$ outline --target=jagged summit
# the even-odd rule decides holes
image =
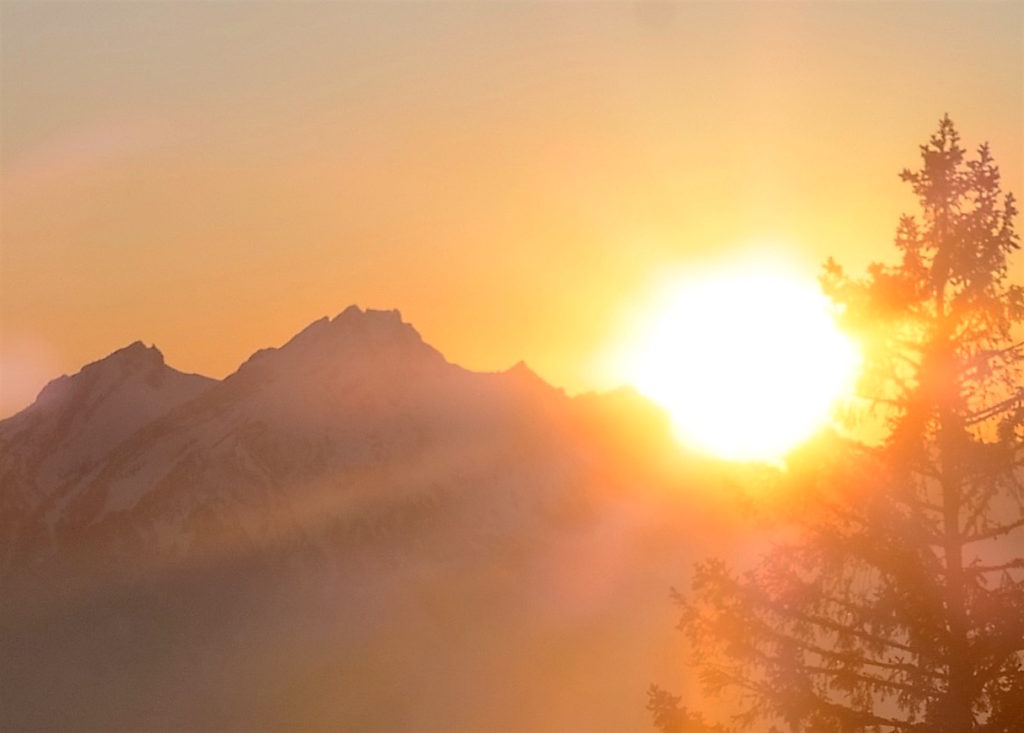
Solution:
[[[134,374],[148,374],[157,373],[162,369],[167,369],[163,355],[156,346],[146,347],[142,341],[135,341],[127,346],[120,348],[103,358],[85,365],[73,376],[63,375],[47,383],[37,397],[36,403],[45,405],[63,399],[68,391],[76,386],[83,387],[120,380]]]
[[[0,473],[8,483],[9,493],[0,496],[0,503],[26,507],[38,505],[66,481],[85,472],[91,464],[143,426],[196,397],[215,383],[213,379],[180,372],[166,365],[162,352],[137,341],[87,365],[75,374],[61,376],[45,386],[34,403],[22,411],[0,422]]]
[[[525,361],[520,360],[507,370],[507,373],[512,374],[535,375],[535,372],[527,365]]]
[[[4,730],[145,730],[180,721],[197,728],[250,730],[264,719],[293,730],[365,730],[364,699],[384,710],[392,685],[380,692],[380,670],[372,662],[404,647],[421,659],[470,659],[456,675],[496,678],[521,669],[521,686],[540,662],[568,669],[598,646],[587,637],[558,660],[549,656],[550,636],[568,628],[592,628],[595,618],[635,618],[619,603],[651,578],[655,560],[675,570],[678,556],[662,552],[661,537],[690,538],[693,533],[650,523],[664,515],[641,484],[649,476],[651,431],[595,404],[585,406],[546,383],[523,362],[499,371],[474,371],[449,362],[394,311],[352,308],[311,323],[280,347],[256,354],[240,371],[219,382],[174,371],[156,348],[135,342],[47,388],[51,399],[0,423],[0,610],[2,626],[29,631],[0,635],[0,678],[13,681],[26,709],[57,710],[60,720],[1,725]],[[312,690],[317,699],[340,700],[338,717],[296,719],[279,718],[278,707],[240,709],[233,689],[292,708],[294,680],[326,677],[332,687]],[[492,719],[456,720],[444,706],[426,728],[488,731],[511,719],[523,730],[561,730],[572,725],[535,726],[504,709]],[[106,703],[105,690],[135,688],[138,677],[152,680],[122,717],[89,718],[89,698]],[[580,581],[580,562],[592,556],[609,567]],[[426,663],[406,677],[416,690],[437,670]],[[623,649],[654,648],[630,630]],[[614,647],[598,662],[614,667],[626,654]],[[476,659],[495,657],[501,662],[481,676]],[[405,714],[380,730],[408,729]],[[438,696],[464,707],[449,685]],[[72,713],[51,703],[73,700]],[[31,644],[20,644],[18,633],[31,633]],[[625,575],[626,559],[641,570]]]
[[[166,365],[163,353],[154,345],[147,347],[140,339],[128,345],[115,351],[105,358],[85,366],[82,371],[111,367],[120,369],[125,372],[134,372],[158,369]]]
[[[502,375],[515,383],[532,390],[547,391],[553,389],[549,384],[532,369],[525,362],[521,360],[502,373]],[[565,393],[560,388],[556,392]]]
[[[140,340],[136,340],[128,345],[116,350],[104,359],[98,361],[121,360],[136,360],[150,358],[156,358],[163,364],[164,358],[162,352],[154,345],[148,347]]]
[[[239,373],[255,366],[268,367],[272,364],[292,367],[299,361],[312,365],[318,363],[335,365],[376,358],[444,360],[439,352],[424,342],[418,331],[411,324],[404,322],[398,309],[388,310],[362,309],[356,305],[350,305],[333,318],[323,317],[311,323],[280,347],[262,349],[256,352],[241,366]]]
[[[136,341],[86,365],[73,375],[63,375],[47,383],[40,392],[35,402],[22,412],[81,410],[95,410],[95,404],[113,396],[123,401],[127,385],[136,385],[126,392],[142,399],[144,394],[177,393],[189,394],[197,392],[216,381],[199,375],[181,373],[167,365],[161,351],[155,346],[147,346],[141,341]],[[7,419],[14,420],[18,415]]]
[[[368,308],[364,310],[357,305],[353,304],[347,307],[331,321],[336,323],[375,324],[379,326],[393,325],[410,325],[403,322],[400,311],[396,309],[382,310]]]
[[[380,343],[389,342],[423,343],[421,336],[412,325],[403,321],[400,311],[396,309],[389,310],[361,309],[356,305],[351,305],[329,322],[333,333],[352,339],[362,339]]]

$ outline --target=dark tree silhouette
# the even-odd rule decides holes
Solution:
[[[885,435],[869,444],[835,443],[803,449],[786,479],[794,493],[787,541],[774,546],[752,569],[737,573],[717,559],[697,565],[690,594],[676,596],[683,610],[680,626],[687,634],[705,693],[722,697],[732,708],[731,727],[802,731],[924,731],[940,733],[1006,733],[1024,730],[1024,490],[1021,471],[1024,443],[1023,343],[1014,341],[1015,326],[1024,318],[1024,290],[1009,282],[1007,257],[1018,248],[1014,197],[1001,191],[999,173],[986,143],[969,160],[947,115],[921,152],[921,169],[901,172],[920,202],[921,216],[902,216],[896,234],[897,264],[872,264],[863,278],[852,278],[829,259],[821,284],[839,307],[842,324],[862,342],[865,362],[859,391]],[[655,687],[649,705],[661,730],[702,730],[694,713]]]

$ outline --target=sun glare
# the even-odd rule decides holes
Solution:
[[[827,299],[811,280],[782,271],[757,268],[748,270],[725,269],[682,280],[673,285],[628,356],[627,375],[639,390],[668,410],[682,442],[725,459],[779,462],[785,454],[829,421],[835,402],[850,391],[860,359],[853,343],[836,328]]]

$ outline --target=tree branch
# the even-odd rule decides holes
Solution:
[[[992,527],[985,531],[961,537],[963,544],[969,544],[996,538],[1009,533],[1024,526],[1024,517],[1013,522]]]

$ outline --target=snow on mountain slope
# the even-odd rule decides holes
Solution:
[[[645,724],[641,692],[650,679],[672,680],[662,653],[674,619],[664,596],[696,545],[722,529],[685,496],[665,415],[633,392],[570,398],[520,364],[502,373],[475,373],[448,362],[395,312],[353,309],[315,322],[279,348],[261,350],[221,382],[179,380],[152,366],[153,352],[134,346],[49,387],[34,407],[0,425],[6,468],[3,496],[18,496],[34,520],[14,537],[13,570],[0,579],[0,674],[7,696],[0,705],[0,728],[16,730],[285,730],[619,731]],[[161,402],[148,391],[154,384],[179,398]]]
[[[113,536],[159,553],[195,553],[214,536],[259,545],[341,531],[338,527],[443,500],[482,509],[477,527],[506,532],[522,508],[556,512],[581,500],[588,456],[575,445],[573,402],[520,364],[503,373],[475,373],[449,363],[394,311],[363,311],[353,306],[334,318],[317,320],[280,348],[260,350],[224,381],[213,385],[182,408],[164,414],[112,448],[94,470],[79,471],[47,502],[45,519],[66,551]],[[91,446],[92,456],[103,455],[103,446]],[[56,451],[65,463],[72,458],[58,447]],[[48,548],[36,546],[30,554],[46,554]]]
[[[207,390],[216,381],[202,376],[181,373],[167,366],[161,353],[155,348],[136,342],[86,366],[73,376],[62,376],[46,385],[33,404],[21,412],[0,422],[0,536],[9,541],[28,516],[55,499],[61,488],[87,476],[105,455],[140,428]],[[0,539],[0,561],[5,546]]]

